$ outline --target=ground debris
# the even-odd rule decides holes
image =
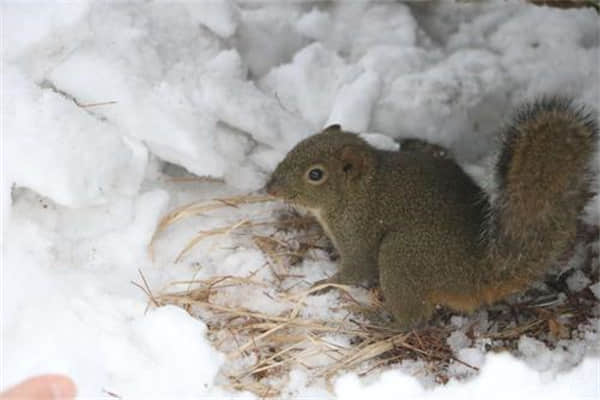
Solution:
[[[207,323],[210,338],[217,349],[227,354],[227,362],[222,372],[233,389],[250,391],[263,398],[280,396],[290,370],[303,367],[313,380],[321,380],[329,388],[334,377],[344,372],[353,371],[362,376],[379,372],[408,360],[422,362],[421,373],[429,375],[435,383],[443,384],[453,377],[449,366],[460,364],[473,374],[478,372],[478,367],[458,357],[448,343],[449,336],[459,329],[484,352],[510,351],[518,355],[518,342],[523,335],[539,340],[552,349],[560,340],[580,340],[582,330],[594,329],[590,321],[598,317],[598,300],[589,288],[574,292],[564,283],[568,270],[549,277],[545,283],[520,295],[470,315],[461,315],[439,307],[430,323],[420,331],[398,332],[385,326],[372,323],[361,315],[360,309],[377,309],[383,299],[376,289],[366,294],[367,305],[357,300],[355,289],[341,285],[333,285],[339,294],[339,302],[330,305],[332,310],[345,312],[346,318],[311,318],[306,299],[322,287],[312,288],[293,268],[308,258],[315,257],[330,261],[338,256],[314,219],[285,208],[277,211],[269,222],[244,219],[215,233],[225,235],[239,228],[238,234],[264,253],[271,271],[270,279],[261,280],[254,276],[215,276],[210,279],[174,282],[161,293],[151,295],[151,303],[155,305],[176,304]],[[214,294],[223,289],[249,286],[277,289],[272,301],[286,306],[284,311],[276,315],[253,311],[244,307],[242,302],[234,306],[213,301]],[[161,231],[174,222],[217,207],[235,207],[269,201],[268,197],[237,197],[201,204],[193,204],[168,215],[159,227]],[[597,241],[598,228],[582,227],[583,265],[575,266],[593,282],[597,282],[599,270]],[[266,234],[260,229],[269,224],[274,233]],[[148,293],[152,293],[145,282],[139,285]],[[205,236],[184,247],[189,250]],[[177,290],[181,285],[185,285],[185,290]],[[455,318],[462,322],[457,327]]]

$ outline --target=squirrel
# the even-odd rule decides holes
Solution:
[[[594,194],[592,165],[596,154],[598,126],[594,115],[568,98],[546,97],[522,106],[502,133],[502,144],[494,168],[496,191],[492,197],[480,187],[450,157],[435,157],[431,152],[409,151],[384,151],[373,148],[356,134],[343,131],[340,125],[332,125],[298,143],[277,166],[265,187],[270,195],[306,209],[314,215],[340,254],[338,273],[323,282],[353,285],[379,283],[384,299],[384,308],[392,315],[396,327],[403,330],[415,328],[428,321],[437,304],[468,313],[524,290],[547,270],[575,240],[578,216]]]

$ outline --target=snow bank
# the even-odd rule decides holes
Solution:
[[[80,120],[79,127],[104,144],[81,165],[90,166],[61,179],[35,179],[35,173],[7,178],[11,181],[31,188],[64,204],[87,205],[102,202],[111,192],[133,194],[145,164],[140,144],[159,158],[180,165],[195,174],[221,178],[242,190],[261,187],[268,172],[293,144],[327,124],[336,123],[354,131],[378,131],[394,137],[403,136],[422,138],[450,147],[462,161],[477,161],[488,149],[495,130],[515,101],[542,92],[565,91],[591,103],[598,101],[593,86],[585,83],[595,80],[595,59],[598,47],[596,22],[591,11],[575,10],[566,11],[513,4],[465,5],[449,7],[425,5],[413,8],[403,4],[358,2],[316,7],[301,4],[248,6],[227,0],[199,4],[162,2],[90,3],[49,8],[30,3],[11,4],[6,13],[4,60],[10,63],[6,91],[16,101],[6,114],[16,114],[15,127],[7,126],[8,138],[28,124],[31,132],[44,131],[50,140],[65,128],[49,120]],[[130,176],[114,184],[115,176],[98,176],[80,193],[82,182],[96,164],[128,171]],[[17,118],[41,100],[50,103],[30,125]],[[454,21],[445,14],[460,7],[465,20]],[[115,163],[106,163],[108,157],[125,151],[133,154],[116,157]],[[443,41],[439,20],[447,17]],[[567,54],[558,63],[554,54]],[[56,176],[62,172],[44,169]],[[114,148],[106,143],[111,136]],[[537,24],[539,18],[550,22]]]
[[[147,157],[145,148],[123,136],[119,129],[108,123],[100,121],[80,109],[72,102],[50,89],[42,89],[34,85],[12,66],[4,69],[6,82],[4,95],[12,101],[3,103],[3,128],[6,133],[4,139],[8,181],[17,182],[51,198],[63,205],[78,206],[103,203],[114,196],[130,196],[136,194],[143,178]]]
[[[43,50],[43,46],[37,46],[41,43],[54,39],[54,43],[62,42],[66,43],[68,29],[76,24],[89,13],[90,2],[84,0],[73,3],[57,3],[49,7],[43,7],[36,3],[27,1],[6,3],[2,10],[3,14],[3,25],[2,32],[4,45],[2,49],[3,60],[13,61],[28,51],[34,51]]]
[[[68,209],[23,190],[17,193],[3,259],[2,315],[3,329],[2,384],[5,388],[28,375],[53,371],[67,374],[75,380],[81,397],[110,397],[109,392],[132,398],[195,398],[208,395],[219,395],[222,391],[213,385],[224,356],[215,351],[206,339],[206,327],[202,322],[191,317],[182,309],[170,306],[147,311],[147,296],[132,285],[130,281],[140,281],[139,268],[151,282],[158,280],[163,273],[152,268],[147,249],[159,217],[164,212],[168,197],[166,192],[157,190],[144,193],[132,200],[125,199],[107,206],[98,206],[85,209]]]
[[[94,175],[92,169],[98,165],[127,171],[133,176],[123,178],[129,196],[137,191],[137,186],[127,180],[139,181],[146,163],[141,155],[130,156],[132,167],[119,161],[115,154],[125,151],[140,153],[142,145],[162,159],[182,166],[195,174],[224,178],[242,188],[256,188],[263,184],[266,171],[264,164],[265,149],[278,149],[270,156],[272,164],[296,142],[314,130],[300,118],[284,110],[274,97],[265,95],[246,79],[247,70],[236,49],[228,48],[223,40],[236,32],[240,18],[238,7],[229,1],[198,4],[154,2],[146,5],[140,2],[107,4],[95,3],[82,8],[65,6],[50,12],[34,31],[9,46],[4,54],[16,71],[8,76],[6,93],[16,101],[4,113],[16,115],[6,128],[8,139],[18,135],[29,124],[29,136],[43,132],[54,142],[53,136],[64,133],[59,121],[82,120],[78,127],[69,127],[71,131],[85,130],[78,138],[84,143],[90,139],[107,141],[109,137],[127,144],[95,146],[94,154],[79,154],[87,162],[75,162],[85,167],[61,179],[40,179],[41,171],[59,175],[64,172],[48,169],[50,163],[31,167],[36,170],[7,178],[18,185],[27,186],[64,204],[81,206],[101,202],[114,191],[121,194],[125,188],[113,183],[109,175],[90,180],[84,191],[76,181]],[[19,38],[22,19],[27,27],[38,20],[26,18],[36,13],[36,4],[29,3],[8,8],[6,32],[9,38]],[[25,122],[36,103],[43,101],[42,117]],[[18,83],[17,74],[25,75],[24,82]],[[26,137],[21,137],[16,147],[22,147]],[[46,145],[47,151],[55,151],[54,147]],[[108,157],[116,157],[114,162],[108,162]],[[245,170],[238,174],[241,164]]]
[[[400,396],[409,399],[475,399],[479,398],[494,399],[519,398],[538,399],[595,398],[598,394],[598,372],[600,368],[600,362],[596,358],[585,359],[579,367],[571,371],[557,376],[553,379],[546,379],[528,367],[521,361],[516,360],[507,354],[488,355],[479,376],[471,380],[466,384],[460,382],[452,381],[445,386],[429,390],[424,389],[416,379],[396,371],[384,372],[378,380],[370,384],[364,384],[355,376],[347,375],[336,381],[335,390],[338,399],[345,400],[370,398],[385,399],[396,399]]]

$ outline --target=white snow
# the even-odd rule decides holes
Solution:
[[[272,69],[260,82],[261,88],[277,97],[285,108],[311,122],[315,131],[325,126],[330,114],[331,109],[335,101],[338,90],[342,85],[355,79],[361,72],[360,67],[347,65],[342,58],[334,51],[327,48],[318,41],[305,47],[295,54],[291,63],[285,64]]]
[[[568,369],[572,365],[579,363],[582,359],[585,353],[585,345],[582,343],[571,343],[564,341],[559,341],[557,348],[551,351],[543,342],[526,336],[522,336],[519,342],[518,349],[525,357],[527,364],[534,369],[538,371],[543,372],[542,376],[549,378],[555,378],[557,371]]]
[[[376,133],[370,133],[361,133],[360,136],[372,146],[376,148],[381,150],[392,151],[397,151],[401,148],[400,144],[393,139],[388,136],[382,134]]]
[[[231,37],[236,31],[239,21],[239,11],[236,4],[230,0],[211,0],[211,1],[199,3],[185,2],[184,5],[189,9],[189,14],[193,20],[205,26],[223,38]]]
[[[451,333],[447,340],[448,345],[449,345],[453,352],[457,352],[467,347],[471,344],[471,340],[466,336],[464,332],[458,330]]]
[[[337,94],[328,120],[325,126],[337,123],[341,125],[344,130],[356,132],[362,132],[369,128],[373,105],[380,93],[380,89],[381,81],[376,73],[369,71],[362,74],[353,81],[341,86]]]
[[[424,389],[416,379],[397,371],[390,371],[383,373],[378,381],[367,385],[362,383],[354,376],[349,374],[337,380],[335,391],[338,398],[345,400],[370,398],[385,399],[396,399],[401,392],[403,398],[436,399],[471,399],[484,398],[489,399],[524,398],[530,399],[593,398],[597,397],[598,391],[598,371],[600,367],[598,359],[592,358],[583,360],[579,367],[563,374],[559,375],[554,379],[548,379],[526,366],[523,362],[515,360],[507,354],[488,355],[479,376],[465,383],[454,381],[449,382],[446,386],[432,389]]]
[[[4,142],[8,175],[10,179],[52,198],[59,203],[70,206],[78,206],[103,203],[118,195],[131,196],[136,194],[143,178],[147,157],[147,150],[138,143],[130,140],[116,127],[107,122],[101,122],[87,113],[83,112],[72,102],[51,90],[38,88],[11,65],[4,69],[6,82],[4,95],[13,101],[4,102],[3,117],[3,129],[14,134],[7,135]]]
[[[481,368],[484,363],[485,357],[485,353],[478,349],[472,348],[466,348],[459,350],[456,354],[457,361],[453,361],[448,369],[448,375],[457,378],[465,378],[471,376],[476,373],[474,368]]]
[[[36,373],[61,372],[73,376],[82,398],[112,398],[111,392],[125,398],[256,398],[248,393],[232,392],[222,367],[226,358],[211,345],[204,322],[173,306],[149,308],[147,294],[130,282],[142,283],[140,272],[156,292],[176,281],[217,276],[265,276],[265,255],[251,243],[239,243],[234,235],[215,236],[203,242],[178,263],[172,262],[192,234],[234,223],[239,214],[216,212],[176,225],[148,251],[157,222],[168,210],[192,200],[211,199],[260,188],[276,164],[294,144],[332,122],[359,133],[375,146],[396,151],[398,137],[416,137],[449,147],[474,175],[484,177],[484,160],[493,149],[498,128],[516,105],[536,94],[563,92],[599,111],[598,60],[600,48],[598,18],[592,9],[562,10],[516,2],[448,2],[416,3],[353,1],[325,2],[268,2],[244,0],[94,2],[88,1],[47,3],[10,0],[1,3],[1,47],[2,225],[0,390]],[[525,335],[519,343],[519,358],[506,354],[484,354],[480,342],[468,338],[460,316],[451,321],[457,329],[448,340],[456,358],[480,369],[479,374],[458,362],[451,365],[451,381],[442,387],[417,377],[423,365],[407,363],[363,379],[348,373],[333,381],[333,393],[299,367],[291,372],[282,396],[325,398],[462,398],[593,398],[599,395],[598,325],[595,321],[580,341],[561,341],[555,350]],[[270,300],[273,288],[231,287],[214,294],[224,304],[244,302],[248,309],[275,314],[285,309]],[[303,314],[340,319],[344,312],[330,310],[336,295],[308,297]],[[336,265],[317,256],[296,267],[309,283],[332,274]],[[572,290],[590,289],[600,299],[599,286],[575,270],[567,282]],[[276,207],[268,204],[237,210],[249,219],[269,219]],[[166,172],[180,168],[179,173],[216,178],[219,182],[176,182]],[[595,197],[588,219],[597,224],[600,197]],[[330,342],[350,346],[334,334]]]
[[[582,271],[578,270],[571,275],[567,278],[566,282],[570,290],[575,292],[580,291],[584,289],[590,285],[591,281]]]
[[[326,37],[330,31],[331,27],[331,18],[328,12],[326,12],[315,7],[314,7],[308,12],[303,14],[298,21],[296,26],[298,31],[305,37],[315,40],[320,40]]]
[[[600,282],[597,282],[592,285],[589,286],[589,288],[598,299],[600,300]]]

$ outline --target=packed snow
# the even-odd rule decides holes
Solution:
[[[420,138],[448,148],[468,171],[484,180],[487,160],[494,151],[498,130],[515,106],[539,94],[560,93],[600,110],[598,63],[600,56],[600,20],[593,8],[567,10],[534,6],[521,1],[404,3],[395,1],[273,2],[242,0],[93,2],[89,1],[47,3],[9,0],[1,4],[2,237],[0,390],[38,373],[55,372],[70,375],[78,386],[80,398],[258,398],[252,393],[232,390],[227,381],[226,357],[210,343],[205,322],[174,306],[152,307],[145,292],[134,284],[146,279],[151,290],[165,289],[173,282],[222,275],[242,276],[267,274],[263,252],[228,235],[210,239],[173,262],[192,234],[246,219],[268,218],[280,206],[265,202],[234,213],[223,209],[173,225],[148,251],[160,218],[173,208],[192,201],[220,198],[260,189],[279,160],[298,141],[334,122],[364,135],[374,146],[395,150],[398,138]],[[294,398],[476,398],[595,398],[600,396],[599,307],[580,340],[563,341],[554,349],[524,335],[518,345],[519,355],[485,353],[485,343],[471,341],[460,316],[452,317],[456,330],[447,341],[457,358],[479,369],[479,374],[459,363],[450,367],[450,382],[438,386],[423,376],[420,363],[403,363],[363,378],[351,372],[339,374],[330,389],[298,367],[290,372],[281,395]],[[240,303],[257,312],[276,314],[283,309],[271,300],[272,288],[242,291],[232,287],[218,293],[223,303]],[[342,318],[343,313],[329,308],[336,294],[309,297],[304,312],[326,318]],[[310,283],[334,273],[335,262],[306,258],[299,269]],[[600,284],[576,269],[565,281],[571,291],[589,290],[600,300]],[[597,197],[587,209],[587,222],[598,225],[600,202]],[[353,345],[333,336],[340,346]]]

